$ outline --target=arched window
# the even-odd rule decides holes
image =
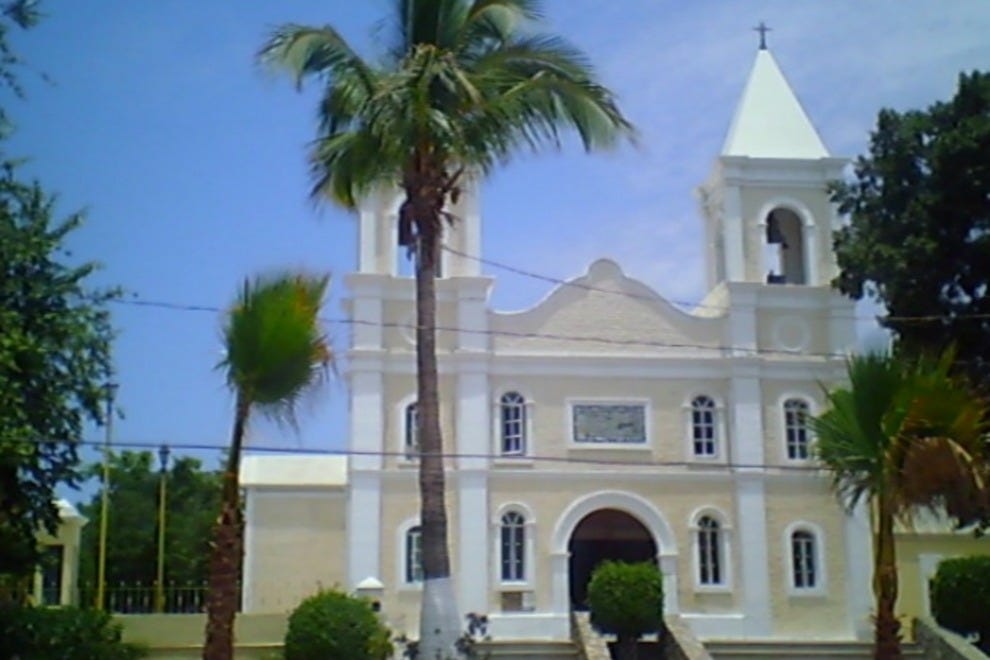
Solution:
[[[517,392],[507,392],[500,398],[500,445],[501,453],[511,455],[524,454],[526,449],[526,403],[524,397]]]
[[[724,583],[724,572],[722,550],[722,542],[719,522],[710,516],[704,516],[699,519],[697,532],[698,564],[698,581],[700,585],[720,585]]]
[[[405,406],[404,415],[404,450],[406,459],[413,459],[419,456],[420,450],[418,436],[418,405],[415,401]]]
[[[513,510],[504,514],[501,519],[501,581],[506,582],[520,582],[526,579],[525,568],[525,547],[526,543],[525,534],[525,519],[523,515]]]
[[[693,452],[696,457],[714,457],[716,453],[716,406],[712,398],[702,395],[694,398],[691,403],[691,419]]]
[[[783,406],[785,438],[787,458],[791,460],[805,460],[809,458],[809,432],[807,422],[809,407],[806,401],[798,399],[788,399]]]
[[[421,527],[417,526],[411,528],[406,532],[405,539],[404,572],[404,579],[407,584],[412,584],[422,582],[423,578],[422,557],[422,550]]]
[[[792,580],[794,589],[814,589],[818,586],[819,578],[818,560],[815,535],[811,532],[806,530],[799,530],[792,533],[791,538],[792,568]]]

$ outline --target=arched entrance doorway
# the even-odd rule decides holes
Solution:
[[[569,587],[571,607],[580,610],[587,609],[587,586],[592,573],[599,563],[606,560],[614,560],[630,562],[656,561],[657,553],[656,543],[651,533],[637,518],[621,510],[607,508],[597,510],[585,516],[575,527],[568,544],[569,560]]]

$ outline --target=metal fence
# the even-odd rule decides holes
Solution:
[[[205,612],[208,587],[205,583],[169,583],[161,590],[161,607],[156,607],[158,595],[155,584],[133,583],[107,584],[104,593],[104,608],[108,611],[120,614],[137,614],[158,612],[176,614],[188,614]],[[79,604],[85,607],[92,607],[96,600],[97,589],[95,585],[86,585],[79,588]],[[237,588],[238,610],[240,607],[240,584]]]

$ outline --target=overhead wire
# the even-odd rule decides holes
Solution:
[[[662,298],[659,294],[648,295],[596,286],[574,280],[568,280],[532,271],[502,262],[471,254],[443,245],[442,249],[447,252],[501,270],[529,278],[561,286],[625,297],[632,299],[654,302],[661,299],[673,305],[690,309],[706,309],[724,312],[729,310],[729,306],[708,304],[701,301],[686,301]],[[880,320],[895,322],[922,322],[949,321],[959,319],[990,319],[990,313],[968,313],[949,316],[941,315],[922,315],[912,316],[838,315],[839,318],[848,318],[854,320]]]
[[[576,464],[599,466],[651,468],[656,467],[681,468],[686,467],[701,467],[724,470],[775,469],[792,472],[815,472],[823,470],[822,466],[761,463],[711,462],[700,463],[692,461],[612,459],[559,455],[530,455],[514,458],[495,453],[441,452],[438,456],[445,459],[487,459],[505,461],[504,465],[508,466],[512,460],[524,465],[533,462]],[[401,451],[339,449],[315,449],[311,448],[257,445],[249,445],[242,447],[245,452],[271,453],[316,456],[367,456],[402,459],[413,465],[415,461],[408,458],[407,452]],[[152,450],[166,447],[170,450],[205,451],[219,451],[230,449],[228,445],[197,443],[170,443],[115,440],[109,448],[140,449]],[[69,444],[103,448],[107,446],[104,442],[95,440],[79,440]],[[599,446],[577,449],[577,451],[603,449]],[[63,441],[39,441],[38,444],[59,443]]]
[[[731,353],[749,355],[769,355],[792,358],[816,358],[845,359],[848,354],[839,352],[810,352],[717,344],[707,344],[640,339],[624,339],[611,337],[505,330],[467,328],[456,326],[437,325],[434,329],[440,332],[449,332],[521,339],[540,339],[628,347],[690,349],[723,353]],[[203,305],[190,305],[156,300],[119,298],[111,301],[117,304],[132,305],[180,311],[191,311],[221,313],[222,308]],[[414,323],[363,320],[344,317],[321,317],[322,321],[329,324],[417,330],[418,325]]]

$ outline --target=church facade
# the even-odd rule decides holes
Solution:
[[[768,49],[760,49],[711,176],[699,189],[705,233],[708,294],[695,310],[683,312],[609,260],[595,261],[584,275],[555,287],[535,308],[511,313],[492,310],[487,301],[495,280],[481,274],[481,216],[477,198],[466,194],[454,211],[461,220],[449,233],[438,290],[438,352],[452,570],[462,611],[487,614],[496,639],[569,638],[570,611],[583,606],[589,572],[603,558],[656,561],[664,576],[665,609],[682,617],[701,639],[856,639],[870,630],[870,529],[863,511],[844,512],[813,462],[813,436],[806,422],[823,404],[822,386],[840,381],[855,341],[853,305],[828,287],[836,271],[830,237],[839,220],[826,192],[826,182],[840,177],[845,160],[831,157]],[[392,626],[416,635],[421,583],[418,509],[413,281],[397,271],[396,198],[385,194],[367,199],[360,210],[358,270],[347,277],[347,308],[354,325],[348,359],[350,418],[349,456],[254,456],[245,458],[241,477],[247,495],[243,611],[286,612],[321,585],[362,590],[379,599]]]

